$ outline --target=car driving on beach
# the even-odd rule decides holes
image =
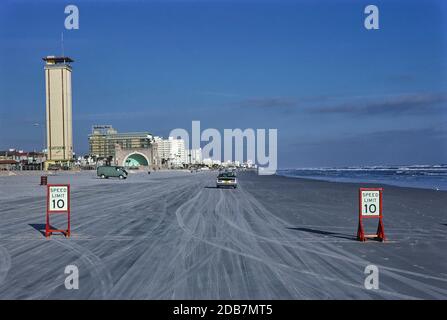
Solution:
[[[107,179],[110,177],[117,177],[122,180],[127,178],[128,174],[128,172],[123,168],[125,167],[115,166],[99,166],[97,169],[97,176],[103,179]]]
[[[216,185],[217,188],[224,187],[230,187],[237,188],[237,180],[235,172],[222,172],[224,173],[220,173],[217,178]]]

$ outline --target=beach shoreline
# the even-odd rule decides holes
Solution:
[[[412,166],[396,166],[374,167],[329,168],[291,169],[278,169],[275,175],[296,178],[333,182],[348,183],[367,183],[414,188],[447,191],[447,169],[446,165],[435,165],[431,166],[427,165],[417,165]]]

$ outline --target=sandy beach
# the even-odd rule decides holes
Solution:
[[[72,238],[56,235],[47,240],[42,233],[45,221],[45,187],[39,186],[39,175],[0,176],[0,299],[281,299],[447,299],[447,192],[410,188],[384,186],[384,226],[388,241],[384,243],[373,241],[362,243],[355,240],[358,217],[358,188],[374,186],[368,184],[338,183],[272,176],[258,176],[253,173],[239,173],[239,189],[215,189],[216,172],[199,172],[163,171],[150,174],[131,174],[126,181],[97,179],[94,172],[82,172],[77,174],[59,173],[49,177],[49,183],[71,183]],[[365,266],[375,264],[380,272],[380,290],[368,290],[364,288]],[[77,265],[80,275],[80,290],[66,290],[64,269],[68,265]],[[367,224],[368,231],[375,231],[374,224]]]

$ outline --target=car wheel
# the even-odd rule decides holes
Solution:
[[[105,179],[105,175],[103,174],[99,177],[101,177],[101,179]]]
[[[123,180],[124,178],[123,174],[122,176],[121,174],[119,177],[120,180]]]

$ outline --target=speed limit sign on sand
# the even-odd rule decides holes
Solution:
[[[70,185],[56,185],[52,184],[47,186],[47,206],[46,223],[45,236],[48,237],[54,232],[61,232],[66,236],[70,236]],[[51,226],[50,221],[50,214],[67,214],[67,229],[55,229]]]
[[[383,222],[383,188],[359,188],[359,221],[357,235],[357,239],[360,241],[364,241],[368,238],[374,238],[385,242],[385,236]],[[369,218],[374,218],[379,219],[378,227],[376,233],[371,235],[365,234],[363,223],[363,219],[367,219]]]

